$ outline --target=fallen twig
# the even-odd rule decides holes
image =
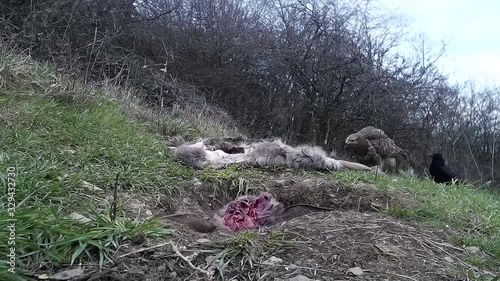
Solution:
[[[169,242],[165,242],[167,243],[164,243],[149,247],[140,249],[135,251],[124,254],[118,257],[119,258],[121,258],[138,253],[150,250],[158,248],[165,246],[169,244]]]
[[[415,281],[419,281],[418,280],[412,277],[408,276],[395,273],[388,271],[388,273],[393,275],[396,276],[404,278]]]
[[[289,267],[295,269],[300,269],[317,271],[331,273],[333,274],[336,273],[336,272],[319,268],[308,267],[302,266],[290,265],[286,265],[274,264],[271,266],[284,267]],[[262,265],[269,266],[269,264],[259,263],[258,264],[258,265]]]
[[[184,256],[182,255],[175,244],[171,241],[169,241],[169,242],[177,256],[184,260],[191,268],[204,274],[211,279],[212,279],[213,272],[208,271],[195,266]]]
[[[117,206],[117,202],[118,198],[117,194],[117,190],[119,182],[119,173],[117,173],[115,180],[115,182],[113,188],[113,200],[111,206],[111,215],[110,213],[111,221],[113,221],[114,222],[116,218]]]

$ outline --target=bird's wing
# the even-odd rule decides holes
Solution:
[[[436,175],[436,169],[431,165],[428,170],[429,170],[430,175],[433,177]]]
[[[367,126],[369,127],[365,127],[358,132],[358,134],[362,135],[364,138],[368,139],[372,140],[370,139],[388,138],[384,131],[380,129],[378,129],[372,126]]]
[[[387,156],[391,151],[391,140],[389,139],[372,139],[370,142],[372,146],[376,149],[377,153],[383,157]]]
[[[382,139],[371,140],[372,145],[376,148],[379,154],[384,157],[391,156],[401,155],[406,157],[406,152],[405,154],[404,150],[397,146],[393,140],[389,138],[380,138]]]
[[[444,174],[452,178],[458,177],[458,175],[455,171],[451,170],[448,166],[444,165],[441,165],[440,167],[440,171]]]

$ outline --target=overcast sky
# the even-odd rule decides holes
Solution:
[[[500,86],[500,0],[495,0],[379,0],[385,5],[396,10],[409,20],[410,27],[414,32],[423,31],[437,46],[443,40],[447,42],[446,55],[441,62],[441,66],[444,73],[448,73],[451,82],[460,82],[470,79],[476,80],[476,86]]]

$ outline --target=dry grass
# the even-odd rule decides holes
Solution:
[[[166,138],[177,135],[181,135],[189,141],[200,137],[234,136],[241,136],[235,123],[229,115],[221,109],[207,104],[205,100],[191,87],[184,85],[173,79],[168,86],[176,93],[175,102],[168,107],[150,106],[143,101],[137,91],[131,88],[122,87],[106,81],[90,84],[84,84],[77,79],[61,74],[63,70],[57,71],[51,64],[35,62],[27,56],[17,54],[0,47],[0,89],[14,89],[20,93],[45,97],[65,102],[74,106],[85,106],[92,102],[98,102],[115,101],[128,115],[139,123],[146,126],[153,132]]]

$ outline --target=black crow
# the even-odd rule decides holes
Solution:
[[[452,170],[448,167],[446,166],[445,161],[443,158],[442,154],[438,153],[434,153],[434,154],[428,156],[432,157],[432,161],[429,168],[429,171],[435,182],[440,183],[444,183],[451,182],[453,178],[457,178],[457,173]]]

